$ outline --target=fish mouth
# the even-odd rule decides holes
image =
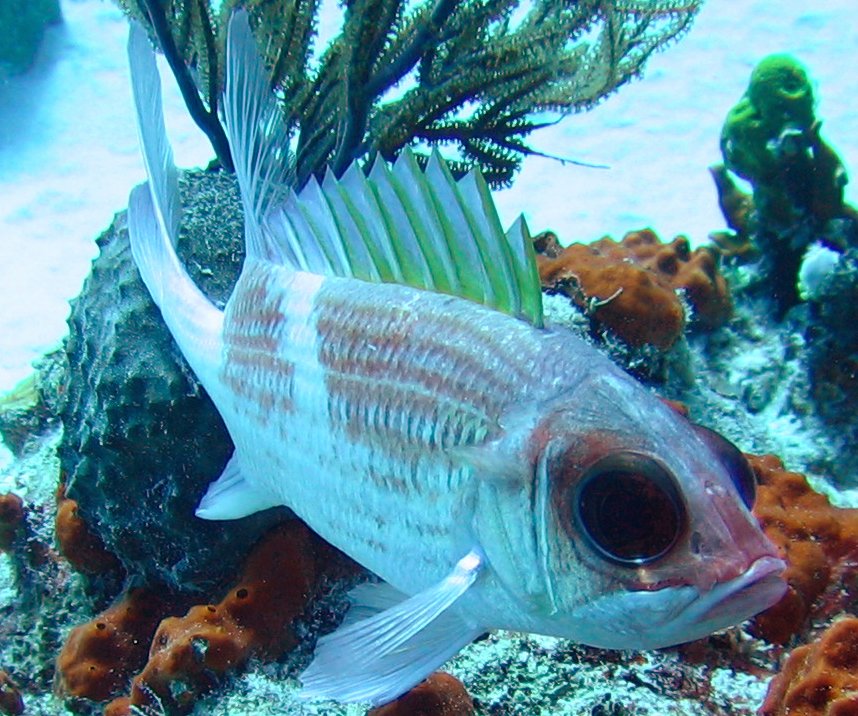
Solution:
[[[696,624],[705,625],[713,631],[742,621],[770,607],[780,599],[788,588],[781,576],[787,564],[782,560],[768,555],[757,559],[745,572],[733,579],[715,586],[693,604],[689,606],[689,615]]]
[[[699,639],[719,630],[738,624],[769,607],[781,598],[788,587],[780,575],[786,567],[785,561],[772,556],[758,557],[742,574],[718,584],[701,594],[698,588],[687,585],[672,585],[656,591],[644,590],[598,598],[583,605],[573,613],[574,628],[567,634],[556,633],[596,647],[618,649],[651,649],[662,648]]]

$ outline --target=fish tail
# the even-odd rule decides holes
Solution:
[[[134,188],[129,199],[128,224],[132,255],[145,284],[183,354],[201,380],[215,368],[220,356],[222,313],[205,296],[194,283],[181,263],[175,249],[181,216],[177,171],[164,125],[160,80],[153,51],[145,32],[138,24],[132,24],[128,46],[129,60],[140,141],[149,182]]]

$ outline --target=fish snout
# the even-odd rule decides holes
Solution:
[[[689,537],[689,550],[699,561],[702,567],[694,580],[694,585],[702,592],[739,579],[746,573],[755,574],[755,564],[783,564],[781,551],[767,536],[753,514],[730,491],[707,482],[705,490],[709,499],[706,517],[701,517]]]
[[[771,606],[781,598],[787,589],[787,585],[782,576],[787,564],[777,557],[766,555],[757,559],[743,572],[734,578],[715,585],[701,601],[698,620],[705,623],[728,625],[738,623]]]

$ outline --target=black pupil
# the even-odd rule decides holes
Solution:
[[[674,490],[646,473],[624,469],[608,469],[592,473],[583,484],[578,496],[578,516],[585,533],[597,549],[610,559],[626,564],[643,564],[654,560],[665,554],[677,540],[682,524],[681,506]]]

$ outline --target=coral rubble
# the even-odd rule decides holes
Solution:
[[[801,646],[792,651],[782,670],[772,681],[763,704],[758,712],[759,716],[853,716],[858,713],[858,617],[848,617],[835,622],[813,643]]]
[[[754,618],[751,631],[770,642],[783,644],[804,628],[809,616],[835,612],[844,607],[844,600],[854,599],[854,590],[858,583],[858,510],[833,507],[827,498],[812,489],[803,475],[786,470],[780,460],[773,455],[747,456],[759,483],[754,511],[767,535],[784,553],[788,566],[784,576],[788,584],[788,591],[780,601]]]

